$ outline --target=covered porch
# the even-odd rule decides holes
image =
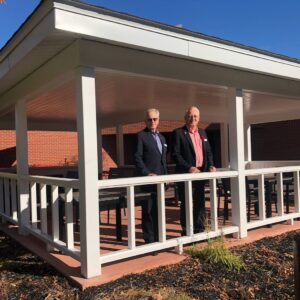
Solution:
[[[100,275],[102,265],[107,264],[152,252],[176,247],[179,253],[184,245],[224,234],[232,234],[244,239],[250,229],[288,220],[292,223],[294,219],[300,217],[299,194],[299,180],[300,162],[252,162],[251,157],[251,124],[297,119],[300,115],[300,66],[297,61],[164,25],[72,1],[44,1],[0,53],[0,108],[1,112],[0,129],[16,129],[17,163],[17,174],[0,173],[0,214],[2,221],[17,225],[20,235],[32,235],[45,243],[49,252],[59,250],[77,260],[80,264],[82,277],[89,278]],[[201,110],[201,121],[221,123],[221,139],[222,167],[215,173],[165,175],[154,177],[136,177],[104,180],[98,179],[102,171],[101,144],[101,128],[116,126],[118,130],[118,162],[121,167],[124,163],[124,148],[121,125],[142,121],[146,108],[155,107],[160,110],[162,120],[181,120],[187,107],[192,105],[198,106]],[[78,131],[78,179],[73,179],[34,175],[29,173],[27,130],[49,130]],[[103,236],[106,213],[101,211],[101,193],[115,190],[119,192],[117,200],[121,197],[125,204],[126,222],[122,225],[127,228],[125,242],[119,247],[117,243],[109,252],[103,245]],[[145,245],[140,238],[139,211],[135,206],[139,185],[156,184],[158,189],[159,217],[159,242]],[[192,180],[207,180],[207,214],[209,222],[207,232],[193,234],[192,196]],[[186,194],[187,236],[180,236],[179,222],[166,200],[165,184],[184,182]],[[218,183],[225,178],[230,179],[231,205],[230,218],[224,222],[218,216]],[[248,180],[252,180],[258,201],[257,216],[247,218]],[[288,212],[285,208],[285,180],[288,176],[293,190],[293,200]],[[267,214],[268,194],[277,199],[271,205],[271,214]],[[271,186],[264,184],[271,176],[274,183],[274,191],[265,191]],[[74,224],[78,218],[80,226],[74,230]],[[75,215],[74,207],[78,207],[79,216]],[[63,221],[64,229],[59,228]]]

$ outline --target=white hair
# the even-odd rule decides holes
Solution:
[[[150,112],[155,112],[157,115],[159,119],[160,112],[158,112],[160,111],[154,108],[149,108],[151,109],[147,109],[146,113],[146,117],[147,119]]]

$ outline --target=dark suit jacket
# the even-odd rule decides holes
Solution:
[[[176,164],[176,173],[188,173],[190,168],[193,166],[196,166],[196,157],[192,141],[190,137],[189,132],[186,126],[173,130],[172,140],[173,144],[173,158]],[[198,129],[202,142],[203,156],[203,160],[202,171],[208,171],[210,166],[213,166],[213,157],[210,145],[207,138],[206,132],[202,129]]]
[[[151,131],[146,128],[144,130],[137,133],[136,150],[134,157],[138,175],[142,176],[146,176],[150,173],[154,173],[160,175],[167,174],[167,165],[166,161],[167,145],[164,136],[159,133],[159,137],[162,144],[162,154],[160,153],[156,142],[151,133]]]

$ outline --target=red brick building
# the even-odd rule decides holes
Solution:
[[[300,127],[300,120],[294,120],[290,121],[252,125],[252,160],[286,160],[287,156],[291,160],[295,160],[300,159],[300,140],[296,138]],[[76,165],[78,157],[77,148],[77,132],[43,131],[29,131],[28,135],[29,153],[29,162],[30,166],[44,167],[49,166],[61,166]],[[14,166],[16,161],[16,146],[15,131],[11,130],[2,130],[0,133],[0,167],[3,168]],[[103,146],[102,150],[103,162],[103,169],[107,170],[111,167],[116,167],[116,128],[107,128],[102,130],[103,138]],[[125,164],[133,164],[134,143],[135,133],[144,127],[143,121],[142,122],[123,126],[124,138],[124,146],[125,150],[124,157]],[[218,124],[201,123],[201,127],[206,129],[213,149],[216,165],[220,167],[220,129]],[[161,121],[160,130],[165,136],[169,144],[171,144],[170,137],[173,129],[182,126],[183,122],[179,121]]]

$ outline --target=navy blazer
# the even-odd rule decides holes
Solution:
[[[172,156],[176,164],[176,173],[188,173],[190,168],[193,166],[196,167],[196,157],[193,144],[189,134],[189,132],[186,126],[179,128],[174,130],[172,134],[173,150]],[[203,159],[203,163],[202,167],[203,171],[208,171],[210,167],[214,165],[213,162],[213,156],[206,132],[200,128],[198,130],[202,141]]]
[[[150,173],[154,173],[158,175],[162,175],[167,174],[167,165],[166,160],[167,146],[166,141],[163,135],[159,133],[158,135],[160,139],[162,146],[162,155],[159,150],[156,142],[151,132],[147,127],[145,129],[137,133],[136,150],[134,157],[135,159],[135,164],[137,169],[138,175],[142,176],[146,176]]]

